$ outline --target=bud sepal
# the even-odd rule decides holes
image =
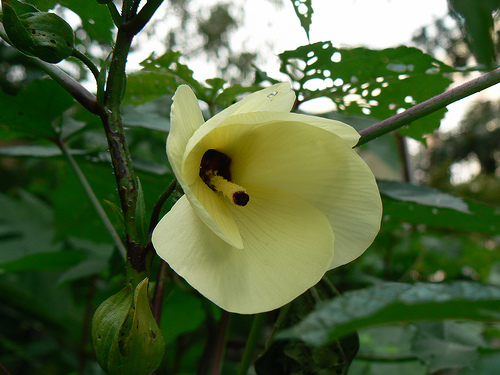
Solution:
[[[102,303],[95,313],[92,324],[92,336],[98,362],[109,375],[148,375],[158,367],[164,354],[165,344],[160,330],[152,314],[147,294],[148,278],[140,282],[134,292],[131,284],[127,284],[125,288]]]

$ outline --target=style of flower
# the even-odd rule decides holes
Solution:
[[[353,128],[343,123],[318,117],[289,113],[296,97],[288,83],[281,83],[249,95],[205,122],[196,97],[187,85],[180,86],[174,96],[171,114],[171,129],[167,141],[167,154],[176,177],[185,193],[162,219],[154,230],[152,240],[157,253],[176,272],[203,295],[225,310],[245,314],[258,313],[278,308],[291,301],[317,283],[328,270],[350,262],[361,255],[372,242],[379,230],[382,210],[380,195],[372,172],[352,148],[360,137]]]

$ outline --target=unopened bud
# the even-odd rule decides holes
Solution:
[[[92,336],[98,362],[103,369],[110,375],[148,375],[158,367],[164,354],[165,344],[160,330],[152,314],[147,294],[148,280],[146,277],[137,287],[134,292],[130,283],[117,294],[110,297],[99,306],[94,316],[92,324]]]

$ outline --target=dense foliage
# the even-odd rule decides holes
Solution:
[[[316,98],[329,98],[336,109],[320,116],[343,121],[359,130],[365,143],[356,148],[377,176],[384,209],[381,231],[370,248],[356,261],[327,273],[318,285],[279,310],[253,316],[226,313],[199,294],[155,255],[149,237],[160,216],[169,210],[182,194],[165,154],[172,97],[179,84],[188,84],[202,104],[207,119],[246,95],[284,79],[267,75],[255,65],[257,51],[233,52],[227,40],[238,24],[227,3],[211,7],[208,17],[197,19],[197,28],[188,27],[197,18],[189,12],[189,0],[161,1],[2,0],[0,63],[0,374],[104,374],[103,366],[110,374],[150,373],[159,362],[156,374],[409,374],[494,374],[500,366],[500,207],[500,163],[498,105],[495,97],[476,104],[455,133],[442,135],[437,131],[447,109],[423,106],[397,130],[368,142],[372,124],[405,114],[407,110],[446,91],[450,84],[485,74],[483,89],[498,82],[494,13],[500,4],[492,0],[450,0],[450,12],[458,22],[435,37],[422,30],[414,41],[427,52],[413,46],[397,46],[381,50],[335,47],[327,40],[280,53],[281,71],[297,94],[294,112],[303,112],[302,105]],[[182,20],[177,30],[166,30],[168,51],[160,56],[153,53],[141,63],[141,70],[124,73],[132,39],[146,26],[160,5]],[[207,59],[220,59],[219,76],[200,82],[194,78],[183,42],[198,36]],[[308,36],[315,4],[311,0],[284,3],[293,7]],[[92,319],[99,305],[98,323],[111,329],[91,332]],[[408,138],[416,140],[421,151],[417,158],[408,151]],[[468,180],[456,176],[473,166],[478,170]],[[448,53],[442,61],[436,58],[437,46]],[[139,361],[128,356],[135,351],[146,354]],[[149,276],[149,301],[145,283],[139,282]],[[69,23],[70,10],[80,18]]]

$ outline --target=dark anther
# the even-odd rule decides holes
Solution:
[[[249,195],[245,192],[243,191],[239,191],[233,194],[233,203],[239,206],[244,206],[248,203],[249,199]]]
[[[214,187],[210,183],[210,178],[216,175],[220,176],[229,181],[231,181],[231,176],[230,169],[231,159],[226,155],[220,152],[213,149],[208,149],[204,154],[201,161],[199,174],[202,179],[211,189],[215,191]]]

